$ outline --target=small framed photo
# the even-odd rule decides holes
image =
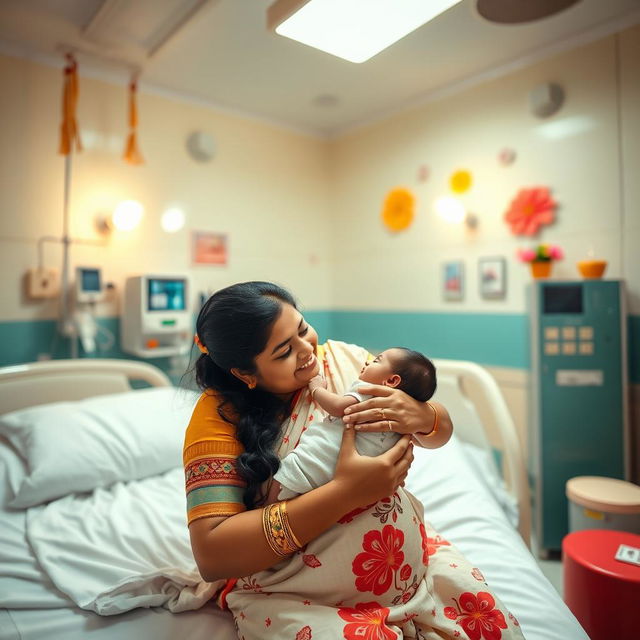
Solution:
[[[485,299],[504,299],[506,296],[506,260],[502,257],[487,257],[485,258],[479,258],[479,284],[481,297]]]
[[[443,296],[445,300],[452,301],[459,301],[463,299],[464,293],[464,265],[462,261],[451,261],[443,264]]]
[[[226,265],[228,257],[227,252],[227,235],[222,233],[193,231],[192,234],[192,258],[193,264]]]

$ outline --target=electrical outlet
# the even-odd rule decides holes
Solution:
[[[27,275],[27,294],[30,298],[39,299],[53,298],[59,295],[60,291],[60,282],[58,269],[53,268],[38,268],[34,269],[29,269]]]

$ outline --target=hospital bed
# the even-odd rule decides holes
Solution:
[[[18,639],[113,640],[120,638],[150,639],[188,637],[192,640],[231,640],[236,637],[231,616],[210,602],[211,588],[200,581],[189,549],[179,446],[196,394],[171,387],[165,374],[148,364],[119,360],[84,359],[29,364],[0,368],[0,453],[0,640]],[[447,446],[435,451],[418,449],[406,486],[425,504],[425,517],[479,568],[483,577],[518,620],[528,640],[587,639],[585,633],[540,570],[529,550],[530,508],[526,474],[515,428],[497,384],[486,370],[469,362],[437,360],[439,386],[436,399],[447,405],[457,432]],[[495,463],[494,449],[500,450],[500,469]],[[134,389],[140,379],[150,388]]]

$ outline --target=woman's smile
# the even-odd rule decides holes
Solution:
[[[297,368],[298,371],[306,369],[314,364],[314,363],[316,359],[315,355],[312,353],[309,358],[304,364]]]

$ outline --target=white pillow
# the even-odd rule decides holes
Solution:
[[[9,505],[14,508],[27,508],[72,493],[90,491],[98,487],[106,487],[118,481],[129,481],[165,472],[182,464],[181,454],[184,434],[198,394],[170,387],[164,387],[100,396],[79,401],[54,403],[11,412],[0,417],[0,434],[4,434],[26,462],[27,472]]]

